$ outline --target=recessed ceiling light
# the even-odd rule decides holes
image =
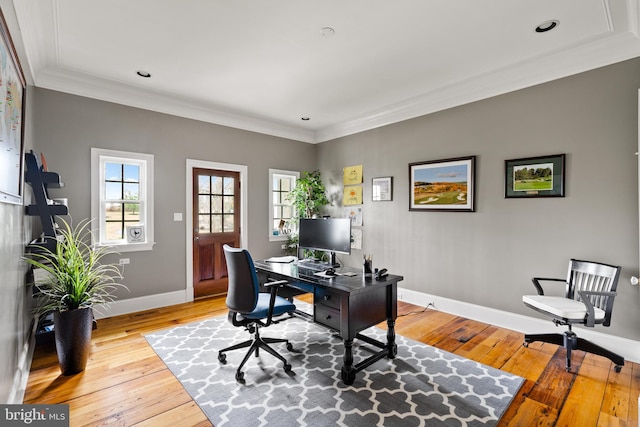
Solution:
[[[152,75],[148,72],[140,70],[136,72],[137,75],[144,78],[150,78],[151,76]]]
[[[555,28],[559,25],[559,21],[555,20],[549,20],[542,23],[535,28],[535,32],[540,33],[541,33],[547,32]]]
[[[304,121],[309,121],[310,119],[310,117],[301,117],[301,120]]]
[[[333,36],[335,34],[335,30],[333,28],[329,27],[325,27],[321,28],[320,32],[322,36],[329,37]]]

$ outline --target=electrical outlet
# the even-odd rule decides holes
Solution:
[[[281,247],[282,250],[284,250],[288,247],[287,246],[286,244],[282,244]]]
[[[122,258],[120,259],[119,260],[119,264],[122,265],[130,264],[130,259],[128,258]]]

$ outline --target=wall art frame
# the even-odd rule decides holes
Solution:
[[[476,155],[464,157],[409,163],[409,211],[436,211],[475,212],[475,165]]]
[[[378,177],[372,179],[372,201],[393,201],[393,177]]]
[[[551,197],[564,197],[565,193],[565,172],[566,154],[551,155],[505,160],[505,198],[528,198]]]
[[[4,16],[0,9],[0,56],[2,60],[0,67],[0,202],[21,205],[22,201],[24,182],[23,176],[24,160],[24,117],[26,81]]]

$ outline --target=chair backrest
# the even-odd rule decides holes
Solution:
[[[247,250],[238,248],[233,248],[224,244],[223,249],[225,256],[227,266],[228,278],[228,288],[226,304],[230,311],[241,313],[249,313],[255,309],[258,299],[259,285],[255,267],[251,256]]]
[[[578,300],[582,300],[578,291],[607,292],[615,292],[620,274],[621,267],[595,262],[571,259],[569,264],[566,297]],[[614,297],[610,296],[603,296],[596,295],[588,297],[593,305],[605,311],[605,318],[604,325],[609,326]]]

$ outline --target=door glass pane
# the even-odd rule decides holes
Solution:
[[[212,215],[212,223],[211,232],[214,233],[220,233],[223,231],[222,226],[222,215]]]
[[[201,194],[209,194],[211,188],[210,184],[210,180],[208,176],[198,176],[198,192]]]
[[[223,196],[223,201],[224,213],[233,213],[234,211],[234,196]]]
[[[212,202],[211,212],[214,213],[222,213],[222,202],[223,204],[222,196],[211,196]]]
[[[212,182],[212,186],[211,191],[212,194],[222,194],[222,178],[217,176],[212,176],[211,178]]]
[[[206,195],[205,196],[201,195],[198,198],[199,208],[198,212],[201,213],[205,213],[207,214],[211,212],[211,203],[210,196]]]
[[[224,215],[224,231],[227,232],[233,232],[234,230],[234,215]]]
[[[224,194],[227,195],[233,195],[234,193],[234,178],[230,177],[224,177]]]
[[[199,223],[198,228],[200,232],[202,232],[207,233],[211,231],[210,228],[210,216],[208,215],[199,215]]]

